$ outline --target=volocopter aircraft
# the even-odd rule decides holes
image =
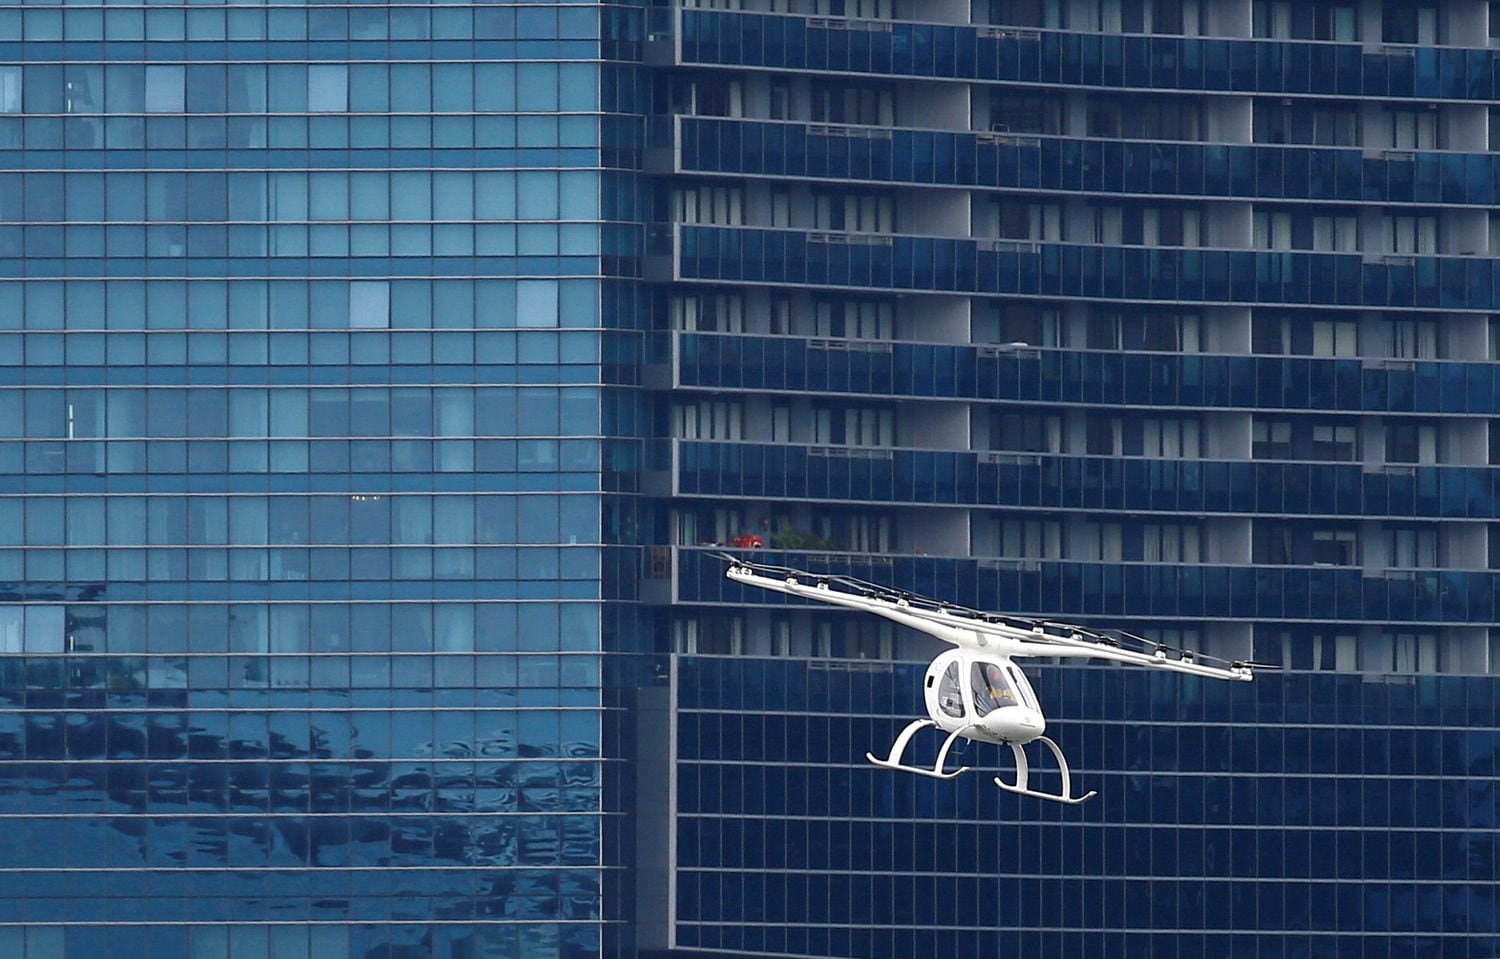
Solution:
[[[1062,657],[1099,659],[1217,679],[1250,681],[1256,663],[1219,660],[1118,631],[1104,633],[1072,625],[978,611],[851,578],[767,565],[726,554],[729,580],[813,601],[868,612],[943,640],[958,648],[938,654],[925,673],[923,691],[928,717],[911,721],[897,736],[885,760],[866,752],[869,763],[947,781],[971,770],[967,765],[950,771],[945,768],[949,752],[959,738],[1011,748],[1017,765],[1015,782],[993,777],[1002,790],[1060,803],[1079,804],[1097,795],[1094,790],[1078,796],[1072,794],[1070,768],[1059,746],[1045,733],[1045,718],[1035,692],[1014,660],[1026,657]],[[1023,747],[1038,740],[1055,756],[1062,779],[1058,794],[1037,790],[1030,787],[1030,768]],[[914,736],[929,726],[947,733],[932,768],[905,764],[901,759]]]

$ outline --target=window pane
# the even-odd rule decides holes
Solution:
[[[145,108],[148,113],[183,113],[185,106],[185,69],[181,66],[149,66],[146,70],[146,87]]]
[[[347,68],[342,65],[313,65],[308,67],[308,112],[346,112],[348,101],[348,85]]]
[[[22,651],[22,643],[23,607],[15,605],[0,606],[0,653],[18,653]]]
[[[554,327],[558,325],[558,285],[556,280],[525,280],[517,282],[517,325],[522,327],[533,326]]]
[[[353,328],[380,329],[389,327],[389,284],[384,281],[356,281],[350,283],[349,298],[349,326]]]
[[[24,641],[25,651],[32,653],[60,653],[64,651],[64,607],[59,605],[35,605],[26,608]]]
[[[21,112],[21,66],[0,66],[0,114],[17,113]]]

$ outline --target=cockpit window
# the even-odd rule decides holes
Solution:
[[[1025,677],[1015,665],[1012,663],[1008,665],[1007,671],[1013,682],[1013,687],[1019,695],[1022,705],[1034,710],[1040,710],[1034,692]]]
[[[949,664],[941,679],[938,691],[938,699],[939,707],[945,715],[961,719],[965,713],[961,694],[960,675],[960,669],[957,661]]]
[[[982,717],[994,710],[1002,707],[1018,705],[1018,700],[1009,680],[999,665],[986,662],[974,662],[971,668],[971,683],[976,715]]]

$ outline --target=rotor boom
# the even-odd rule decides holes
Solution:
[[[1242,661],[1228,662],[1159,644],[1128,634],[1111,635],[1072,625],[982,612],[842,576],[815,573],[757,563],[723,553],[730,565],[726,575],[735,582],[831,605],[871,613],[961,647],[988,649],[1014,657],[1056,657],[1100,659],[1218,679],[1252,681],[1254,664]],[[1149,648],[1128,648],[1126,642]]]

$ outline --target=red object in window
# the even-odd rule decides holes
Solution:
[[[731,540],[731,546],[743,549],[757,549],[765,547],[765,541],[761,536],[754,534],[748,534],[736,537]]]

